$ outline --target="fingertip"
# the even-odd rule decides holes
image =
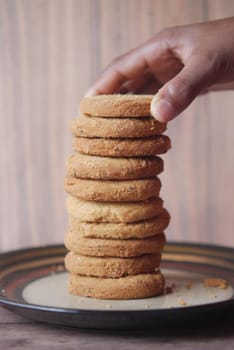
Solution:
[[[98,95],[98,91],[94,88],[91,88],[86,91],[88,92],[86,92],[84,97],[91,97],[97,95]]]
[[[163,97],[161,97],[157,95],[155,95],[151,102],[151,106],[150,108],[151,114],[156,120],[160,122],[165,123],[171,120],[175,117],[175,112],[173,107],[171,103]]]

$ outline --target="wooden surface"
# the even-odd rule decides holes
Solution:
[[[0,250],[5,250],[28,246],[62,241],[66,226],[66,217],[64,205],[63,178],[65,170],[65,160],[71,149],[68,120],[76,115],[79,100],[100,71],[111,59],[142,42],[163,27],[230,16],[234,14],[234,1],[228,0],[117,0],[0,0],[0,166],[1,170],[0,193]],[[234,105],[233,92],[223,92],[198,98],[181,118],[171,123],[168,132],[172,139],[174,149],[165,157],[166,168],[162,178],[164,203],[171,213],[172,219],[168,234],[168,239],[185,240],[224,244],[234,246],[233,223],[234,209],[234,192],[233,183],[234,173],[233,144],[234,124],[233,111]]]
[[[35,323],[20,317],[0,307],[0,329],[1,349],[7,350],[11,350],[15,349],[20,350],[35,350],[44,349],[69,350],[73,349],[86,350],[103,350],[107,349],[118,350],[148,350],[152,349],[169,350],[175,349],[186,350],[229,350],[234,349],[234,337],[233,328],[234,318],[230,315],[226,315],[225,317],[208,324],[202,324],[198,325],[191,322],[188,326],[179,326],[168,328],[145,331],[109,331],[109,332],[90,330],[82,330],[74,328],[66,328],[50,325]]]

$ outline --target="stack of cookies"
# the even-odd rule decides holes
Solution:
[[[158,122],[150,116],[150,104],[153,96],[121,95],[102,95],[82,99],[80,106],[80,116],[72,121],[73,147],[74,152],[67,161],[67,175],[65,181],[65,188],[69,196],[67,200],[67,209],[69,217],[69,230],[65,238],[65,244],[69,251],[65,259],[65,264],[69,274],[69,290],[71,294],[104,299],[130,299],[150,297],[160,295],[164,292],[164,278],[159,269],[161,253],[165,243],[164,231],[169,223],[169,214],[163,207],[163,202],[159,195],[161,183],[157,175],[163,171],[163,160],[156,155],[166,152],[170,147],[170,139],[162,134],[166,129],[166,125]]]

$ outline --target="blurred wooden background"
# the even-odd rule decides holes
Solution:
[[[65,159],[71,150],[68,119],[76,115],[79,100],[90,84],[109,61],[116,56],[141,43],[163,27],[226,17],[234,14],[234,0],[44,0],[0,0],[0,167],[1,171],[0,192],[0,251],[26,246],[56,242],[62,242],[67,223],[64,202],[63,180]],[[207,242],[234,246],[234,188],[233,184],[234,174],[234,120],[233,115],[234,103],[233,92],[224,92],[202,97],[196,100],[183,116],[170,124],[168,132],[173,142],[173,148],[166,157],[166,169],[162,177],[165,205],[170,210],[172,217],[171,225],[167,232],[168,239]]]

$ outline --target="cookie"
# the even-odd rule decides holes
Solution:
[[[155,136],[142,138],[122,139],[96,138],[74,137],[72,141],[73,149],[75,151],[77,151],[83,154],[96,155],[108,157],[128,157],[149,156],[153,156],[159,154],[163,154],[167,152],[171,147],[170,138],[164,135],[159,135]]]
[[[72,120],[70,125],[72,133],[76,136],[83,137],[92,137],[115,138],[131,138],[152,136],[157,135],[163,133],[166,129],[166,124],[160,123],[154,119],[150,117],[146,118],[104,118],[96,117],[90,118],[82,115],[77,118]]]
[[[137,299],[158,296],[163,294],[164,292],[165,281],[163,276],[159,270],[157,272],[149,274],[140,274],[133,276],[129,276],[118,278],[110,278],[90,277],[72,274],[69,275],[69,292],[74,295],[86,297],[91,297],[99,299]]]
[[[134,275],[144,273],[149,273],[154,272],[157,267],[159,266],[161,258],[161,254],[149,254],[131,258],[95,257],[89,257],[69,252],[65,258],[65,266],[68,271],[74,274],[89,276],[103,277],[110,278],[118,278],[129,275]]]
[[[141,239],[130,239],[126,240],[114,239],[87,238],[81,238],[73,231],[69,231],[65,236],[65,245],[67,249],[73,252],[81,255],[101,257],[107,256],[112,257],[129,257],[138,256],[146,254],[150,254],[161,253],[166,241],[164,233],[162,233],[152,237]]]
[[[81,238],[84,237],[107,239],[127,239],[136,238],[140,239],[144,238],[151,237],[164,231],[168,227],[170,220],[170,215],[164,208],[162,213],[154,218],[133,223],[87,223],[81,222],[71,215],[69,215],[69,225],[71,230],[75,232],[75,234]]]
[[[131,117],[150,116],[150,106],[153,96],[154,95],[146,95],[116,94],[110,95],[99,95],[90,97],[86,97],[82,100],[81,100],[79,108],[80,112],[91,116],[110,117],[122,117],[126,116]]]
[[[75,153],[70,156],[67,161],[67,168],[68,176],[80,178],[90,179],[113,180],[121,180],[140,179],[144,179],[153,177],[157,175],[163,171],[163,160],[159,157],[123,158],[103,157],[86,155]]]
[[[112,181],[108,180],[104,181],[100,180],[93,180],[81,179],[70,177],[65,178],[65,190],[73,196],[81,199],[97,201],[120,201],[133,201],[131,202],[146,200],[154,196],[158,196],[161,188],[161,183],[158,177],[147,179],[134,180]]]
[[[83,200],[70,196],[69,195],[66,202],[67,210],[68,214],[72,215],[77,221],[84,222],[104,222],[121,223],[119,222],[127,223],[134,222],[147,219],[154,217],[162,212],[163,208],[163,202],[161,198],[157,197],[153,197],[145,201],[139,202],[107,202],[87,201]]]

